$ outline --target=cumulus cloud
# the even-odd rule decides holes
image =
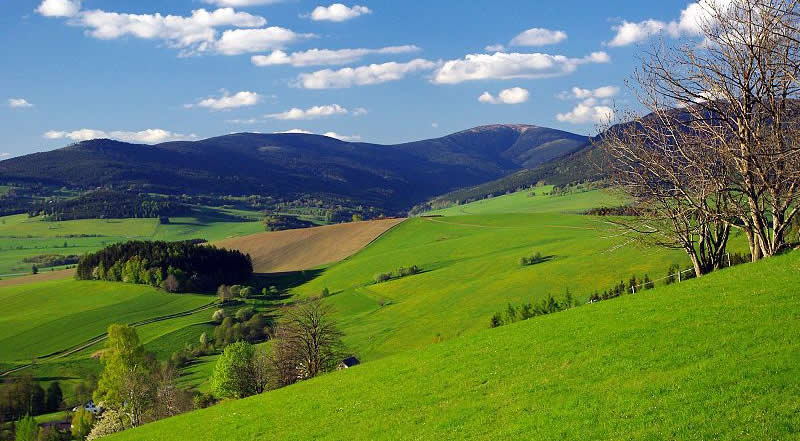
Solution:
[[[541,53],[498,53],[492,54],[469,54],[463,59],[446,61],[434,74],[433,82],[437,84],[457,84],[465,81],[494,79],[537,78],[546,78],[566,75],[575,71],[579,65],[610,62],[610,57],[604,52],[596,52],[581,58],[572,58],[561,55],[553,55]]]
[[[81,2],[80,0],[44,0],[36,9],[35,11],[43,16],[52,17],[72,17],[78,14],[80,10]]]
[[[194,140],[198,137],[194,134],[185,135],[160,129],[148,129],[140,131],[113,131],[109,132],[93,129],[80,129],[72,131],[57,131],[53,130],[45,132],[44,137],[48,139],[68,139],[78,142],[92,139],[105,138],[134,143],[155,144],[168,141],[189,140]]]
[[[257,55],[251,57],[251,62],[257,66],[286,65],[298,66],[339,65],[347,64],[358,61],[366,55],[377,54],[399,54],[419,51],[421,49],[414,45],[402,45],[400,46],[391,46],[375,49],[368,49],[364,48],[329,50],[330,49],[312,49],[304,51],[291,53],[290,54],[280,50],[276,50],[268,55]]]
[[[221,53],[227,55],[236,55],[251,52],[257,52],[282,48],[289,44],[299,40],[314,37],[314,34],[299,34],[289,29],[275,26],[258,29],[234,29],[224,31],[222,35],[215,45],[216,50]]]
[[[199,101],[193,104],[186,104],[185,108],[200,107],[216,110],[228,110],[236,108],[252,106],[258,104],[262,98],[258,93],[249,91],[241,91],[231,95],[227,91],[223,91],[223,95],[220,97],[210,97]]]
[[[378,84],[402,79],[410,73],[426,70],[430,70],[436,67],[436,63],[423,59],[415,59],[405,63],[390,62],[381,64],[374,64],[352,68],[344,68],[337,70],[328,69],[299,75],[296,86],[308,89],[321,89],[346,88],[354,86]]]
[[[358,135],[342,135],[332,131],[327,132],[323,133],[323,136],[325,136],[338,139],[342,141],[348,142],[351,141],[357,141],[361,139],[362,138]]]
[[[315,119],[338,115],[346,114],[350,113],[349,110],[337,104],[330,105],[314,106],[307,109],[293,108],[284,112],[265,115],[266,118],[269,118],[283,120],[302,120]]]
[[[599,123],[606,123],[612,120],[615,115],[610,99],[619,93],[619,88],[615,86],[605,86],[593,89],[574,87],[568,92],[563,92],[558,96],[563,99],[575,99],[582,100],[572,110],[566,113],[560,113],[555,116],[559,121],[574,124]]]
[[[653,19],[649,19],[637,22],[624,21],[612,28],[615,32],[615,37],[607,44],[612,47],[626,46],[644,41],[654,35],[659,34],[667,35],[673,38],[678,38],[686,36],[699,36],[703,25],[709,23],[712,18],[712,11],[714,6],[723,8],[730,4],[733,0],[701,0],[690,4],[680,12],[680,18],[669,22]]]
[[[29,103],[26,99],[22,98],[10,98],[12,99],[8,99],[8,106],[12,108],[28,108],[33,107],[33,104]]]
[[[505,89],[499,92],[497,96],[492,95],[488,91],[479,96],[478,101],[482,103],[497,104],[520,104],[526,102],[529,97],[529,91],[526,89],[518,87],[512,87],[514,88]]]
[[[242,7],[257,6],[262,5],[273,4],[281,2],[283,0],[203,0],[204,3],[211,4],[222,7]]]
[[[346,142],[353,141],[357,141],[362,138],[358,135],[342,135],[332,131],[329,131],[322,134],[322,136],[325,136],[338,139]],[[306,130],[297,128],[284,131],[274,132],[280,134],[314,134],[316,133]]]
[[[557,44],[567,39],[568,35],[564,32],[559,30],[552,30],[541,28],[531,28],[521,33],[512,39],[510,43],[513,46],[541,46]]]
[[[364,6],[356,5],[348,7],[340,3],[335,3],[328,6],[318,6],[310,13],[310,18],[315,21],[327,21],[340,22],[355,18],[359,16],[373,13],[370,9]]]

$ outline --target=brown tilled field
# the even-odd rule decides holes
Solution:
[[[56,280],[69,278],[73,276],[75,271],[74,269],[65,269],[56,271],[42,270],[39,274],[15,277],[0,280],[0,287],[4,287],[53,280]]]
[[[355,253],[389,229],[405,220],[401,218],[339,224],[302,229],[260,233],[217,241],[214,245],[230,249],[237,249],[252,256],[254,272],[261,273],[295,271],[312,268],[341,260]]]

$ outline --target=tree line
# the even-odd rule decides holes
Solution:
[[[237,283],[249,279],[253,271],[251,257],[236,250],[230,250],[189,242],[139,241],[130,241],[123,243],[115,244],[93,253],[83,256],[77,265],[76,278],[82,280],[104,280],[149,285],[162,288],[170,292],[201,291],[212,291],[222,284]]]
[[[44,216],[45,220],[55,221],[102,218],[157,218],[163,216],[179,216],[191,214],[191,208],[179,202],[163,197],[157,197],[142,193],[104,189],[85,192],[76,198],[68,199],[47,199],[38,204],[31,207],[28,211],[29,216]]]

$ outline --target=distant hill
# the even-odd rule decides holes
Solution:
[[[562,131],[527,125],[493,125],[474,128],[440,138],[393,145],[346,142],[320,135],[239,133],[196,141],[169,142],[151,146],[101,139],[85,141],[52,151],[27,155],[0,162],[0,181],[53,185],[86,190],[102,186],[132,187],[145,191],[170,194],[268,195],[281,198],[293,198],[311,195],[323,199],[352,201],[393,211],[402,210],[436,195],[497,179],[520,170],[540,165],[580,150],[588,144],[586,137]]]

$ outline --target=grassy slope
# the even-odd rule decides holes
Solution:
[[[682,253],[643,249],[633,246],[615,247],[622,242],[619,238],[608,238],[600,219],[584,216],[543,213],[470,216],[409,220],[391,230],[358,254],[326,269],[318,278],[295,289],[298,295],[318,295],[325,286],[334,294],[325,300],[334,306],[347,336],[345,342],[366,360],[402,351],[417,349],[434,342],[485,328],[492,314],[505,308],[508,302],[517,304],[543,298],[549,294],[562,297],[568,287],[577,298],[586,298],[596,289],[604,289],[634,274],[662,275],[671,263],[686,260]],[[374,274],[413,264],[421,266],[425,273],[379,284],[372,284]],[[550,262],[520,268],[519,259],[538,251],[547,256],[554,256]],[[382,298],[390,304],[381,308]]]
[[[110,323],[128,323],[189,310],[211,302],[213,297],[197,295],[172,295],[146,286],[107,282],[60,280],[4,288],[0,289],[0,304],[4,305],[0,313],[0,362],[29,361],[32,357],[45,355],[83,342],[104,332]]]
[[[572,193],[567,195],[555,196],[547,194],[552,190],[552,186],[545,186],[532,189],[524,190],[509,194],[480,200],[465,204],[425,213],[427,215],[459,216],[464,215],[510,213],[552,212],[579,213],[591,208],[606,206],[615,206],[620,205],[625,201],[624,197],[610,190],[596,190]],[[535,196],[530,195],[535,192]]]
[[[213,217],[199,217],[171,218],[171,224],[161,225],[157,219],[91,219],[56,222],[45,222],[37,218],[30,218],[26,215],[0,217],[0,275],[24,273],[30,272],[31,264],[23,263],[22,258],[44,254],[79,255],[96,250],[106,245],[121,241],[137,239],[154,240],[182,240],[196,238],[215,240],[263,231],[263,225],[259,222],[237,222],[223,221]],[[98,235],[100,237],[67,237],[82,234]]]
[[[422,351],[401,354],[252,398],[227,403],[155,423],[108,438],[114,440],[345,439],[349,440],[444,439],[706,439],[733,440],[796,439],[800,433],[800,384],[796,381],[800,373],[800,304],[797,275],[800,270],[800,253],[796,253],[718,272],[704,278],[538,318],[429,347]],[[764,283],[766,273],[771,275],[770,283]]]

